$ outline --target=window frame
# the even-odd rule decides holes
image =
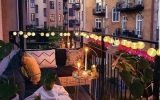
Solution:
[[[102,22],[101,18],[95,18],[95,28],[100,29],[102,28]]]
[[[126,31],[127,29],[127,16],[122,16],[122,31]]]
[[[112,22],[120,22],[120,11],[117,11],[116,8],[114,8],[112,9]],[[114,15],[117,15],[115,16],[115,20],[113,19],[114,18]],[[117,18],[116,17],[117,16]],[[117,19],[117,20],[116,19]]]
[[[142,36],[142,31],[143,21],[142,16],[138,14],[137,16],[136,14],[136,34]]]

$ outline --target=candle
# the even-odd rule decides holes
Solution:
[[[85,71],[87,71],[87,56],[88,48],[85,48]]]
[[[78,69],[79,70],[80,70],[80,66],[81,66],[80,62],[77,63]]]

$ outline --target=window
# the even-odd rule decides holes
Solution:
[[[58,3],[59,6],[59,10],[61,10],[61,2]]]
[[[142,16],[141,15],[137,15],[136,18],[136,35],[138,35],[138,37],[141,37],[142,33]]]
[[[54,22],[55,20],[55,16],[56,15],[52,14],[50,16],[50,22]]]
[[[35,21],[35,13],[31,13],[31,21]]]
[[[30,0],[30,4],[31,8],[34,8],[35,6],[35,0]]]
[[[106,18],[108,18],[108,8],[106,4],[106,16],[105,14]]]
[[[72,28],[74,26],[75,20],[69,20],[69,27]]]
[[[35,5],[35,12],[38,13],[38,5]]]
[[[43,3],[46,3],[46,0],[43,0]]]
[[[120,12],[118,11],[114,8],[113,7],[112,14],[112,22],[119,22],[120,20]]]
[[[46,30],[47,26],[47,22],[44,22],[44,27]]]
[[[47,9],[46,8],[42,9],[44,10],[44,17],[47,17]]]
[[[136,4],[139,5],[143,4],[143,0],[136,0]]]
[[[101,3],[96,3],[96,12],[101,12],[102,10],[102,3],[100,2]]]
[[[75,10],[74,12],[73,8],[69,8],[69,16],[75,16]]]
[[[36,26],[39,26],[39,20],[40,19],[36,18]]]
[[[127,22],[127,17],[125,16],[123,16],[122,21],[122,30],[125,31],[127,30],[127,24],[126,26]]]
[[[69,3],[75,3],[75,0],[69,0]]]
[[[54,9],[54,1],[50,1],[50,9]]]
[[[58,18],[59,22],[61,22],[62,18],[61,19],[61,15],[60,13]]]
[[[102,28],[102,22],[100,18],[96,18],[95,21],[95,28],[99,28],[98,29]]]

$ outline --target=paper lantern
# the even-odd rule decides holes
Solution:
[[[131,45],[132,50],[133,49],[137,49],[138,47],[136,42],[133,42]]]
[[[71,34],[69,33],[67,33],[67,36],[71,36]]]
[[[43,31],[42,33],[40,33],[41,36],[45,36],[44,35]]]
[[[36,35],[35,32],[32,32],[31,35],[34,36]]]
[[[96,34],[94,37],[95,40],[98,40],[98,36]]]
[[[17,32],[13,32],[13,35],[16,36],[17,34]]]
[[[157,51],[157,55],[160,56],[160,47]]]
[[[60,33],[60,36],[63,36],[63,33]]]
[[[23,31],[19,31],[19,35],[23,35]]]
[[[79,36],[79,33],[77,32],[76,31],[75,36]]]
[[[144,49],[145,45],[144,42],[139,42],[137,43],[138,49]]]
[[[65,36],[67,36],[67,33],[62,34]]]
[[[149,50],[148,48],[147,54],[152,57],[155,57],[157,53],[157,52],[154,48],[150,48]]]
[[[51,32],[51,36],[55,36],[55,33],[53,32]]]
[[[110,38],[109,41],[109,43],[113,44],[114,43],[114,39],[112,38]]]
[[[94,34],[92,34],[91,33],[90,38],[94,38]]]
[[[24,34],[24,36],[23,36],[25,39],[28,38],[28,35]]]
[[[49,37],[51,35],[48,33],[46,33],[46,37]]]
[[[115,40],[114,43],[114,45],[118,46],[120,43],[120,41],[119,40]]]
[[[127,48],[131,47],[132,43],[131,41],[127,41],[126,43],[126,47],[129,47]]]
[[[107,36],[105,37],[104,37],[103,41],[105,42],[109,42],[110,38],[111,37]]]
[[[83,36],[85,34],[82,32],[81,31],[80,36]]]
[[[121,45],[126,46],[128,41],[126,40],[122,40],[121,43]]]
[[[31,36],[32,33],[31,32],[27,32],[27,35],[30,36]]]

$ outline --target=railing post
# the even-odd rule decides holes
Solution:
[[[156,56],[155,59],[154,73],[153,80],[153,100],[159,100],[159,93],[160,79],[160,57],[158,56]],[[158,44],[156,44],[156,48],[158,48]]]

